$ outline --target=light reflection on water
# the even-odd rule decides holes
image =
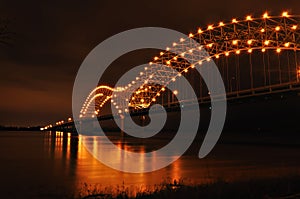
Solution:
[[[18,198],[61,198],[60,193],[73,193],[80,189],[84,183],[94,185],[99,183],[103,187],[115,186],[123,184],[128,187],[137,187],[158,184],[167,179],[182,179],[188,183],[205,183],[215,181],[220,179],[229,181],[273,177],[288,175],[300,174],[300,137],[278,137],[271,135],[265,136],[260,134],[256,135],[235,134],[228,142],[219,142],[211,153],[205,159],[198,159],[197,155],[200,145],[194,143],[186,154],[167,167],[154,172],[148,173],[133,174],[121,172],[110,168],[101,163],[92,156],[83,145],[80,136],[74,136],[69,133],[55,132],[0,132],[0,170],[1,182],[0,190],[3,195]],[[149,145],[153,146],[164,139],[151,140],[147,142],[134,143],[128,138],[118,140],[118,133],[111,139],[118,147],[139,153],[143,153],[149,150]],[[120,161],[125,158],[120,154],[109,157],[116,161]],[[94,147],[99,146],[99,141],[95,136],[92,141]],[[132,161],[132,165],[142,165],[143,161],[142,157],[138,163]],[[281,145],[285,142],[295,142],[290,145]],[[152,162],[155,162],[157,157],[153,156]],[[263,144],[272,142],[274,144]]]
[[[251,178],[258,178],[271,177],[279,175],[300,174],[299,148],[291,147],[278,147],[274,146],[270,147],[245,145],[225,145],[219,144],[217,148],[206,158],[201,160],[197,158],[197,148],[190,153],[188,153],[167,167],[154,172],[148,173],[133,174],[121,172],[110,168],[101,163],[92,156],[83,145],[82,140],[82,136],[73,136],[69,133],[55,132],[45,134],[45,139],[48,144],[45,148],[49,151],[49,156],[57,160],[64,162],[63,166],[67,173],[76,177],[76,182],[78,186],[84,182],[91,184],[100,184],[104,186],[117,185],[124,183],[129,186],[134,185],[152,185],[161,183],[165,179],[178,179],[182,178],[195,183],[205,183],[221,179],[226,180],[241,180]],[[104,152],[103,155],[107,155],[113,161],[120,163],[126,158],[121,153],[117,154],[110,154],[101,143],[101,137],[96,136],[89,138],[93,147],[94,153]],[[127,150],[134,151],[141,154],[145,152],[145,145],[141,144],[133,144],[126,140],[120,140],[118,135],[111,138],[118,147]],[[144,159],[142,154],[138,162],[132,162],[132,166],[142,166]],[[152,160],[154,164],[157,158],[153,156]],[[97,147],[102,146],[101,150]]]
[[[124,161],[126,157],[121,153],[121,149],[133,151],[140,154],[140,158],[138,162],[133,162],[130,164],[134,167],[139,166],[143,166],[144,162],[144,158],[143,153],[145,153],[145,145],[133,145],[126,143],[121,140],[115,139],[114,142],[120,149],[120,153],[116,154],[115,153],[111,154],[109,150],[105,149],[106,144],[102,142],[103,141],[100,136],[87,137],[70,135],[70,133],[56,132],[50,132],[45,135],[45,149],[47,150],[49,157],[54,158],[52,159],[63,161],[63,165],[66,173],[75,174],[77,183],[101,184],[105,186],[115,185],[119,185],[124,182],[127,185],[152,185],[161,183],[164,179],[178,179],[182,176],[180,174],[179,161],[177,161],[168,167],[157,172],[133,174],[121,172],[110,168],[101,163],[90,154],[83,144],[84,139],[88,139],[91,145],[92,145],[93,153],[102,153],[117,163]],[[155,152],[152,159],[154,165],[156,159]]]

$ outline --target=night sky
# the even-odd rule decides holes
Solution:
[[[266,9],[272,15],[280,15],[284,9],[294,14],[300,14],[300,0],[286,0],[282,1],[272,0],[242,0],[212,1],[190,0],[181,1],[177,0],[169,1],[138,1],[134,0],[128,1],[70,1],[66,2],[56,1],[34,1],[30,0],[24,1],[0,0],[0,19],[6,19],[10,22],[8,28],[13,34],[8,46],[0,44],[0,125],[17,125],[21,126],[47,124],[71,116],[71,100],[73,83],[78,69],[87,54],[98,44],[107,38],[119,32],[138,27],[151,26],[170,28],[184,33],[188,33],[208,24],[230,20],[234,17],[244,17],[249,14],[260,16]],[[108,74],[119,73],[126,71],[125,65],[132,65],[138,62],[148,63],[150,54],[141,53],[136,56],[129,56],[121,61],[124,66],[119,63],[114,66]]]

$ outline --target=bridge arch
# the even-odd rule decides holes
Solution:
[[[188,37],[182,38],[177,42],[174,42],[171,47],[168,47],[151,61],[147,67],[130,83],[119,88],[112,88],[108,86],[100,86],[94,89],[87,98],[82,108],[81,115],[83,117],[95,116],[100,113],[100,110],[107,101],[112,100],[114,106],[118,109],[126,112],[127,109],[114,100],[113,92],[128,92],[132,93],[131,98],[127,100],[129,107],[140,109],[149,107],[166,89],[160,85],[149,84],[150,79],[156,79],[162,81],[166,85],[173,81],[177,78],[186,73],[195,67],[200,66],[205,62],[209,62],[212,60],[217,60],[223,57],[238,56],[243,53],[252,54],[255,50],[264,53],[271,51],[279,54],[283,51],[290,51],[295,52],[299,51],[300,39],[300,16],[292,15],[284,11],[281,16],[271,16],[265,12],[262,17],[256,18],[249,15],[242,19],[233,19],[229,22],[220,22],[215,25],[209,25],[204,29],[199,29],[194,33],[190,33]],[[139,82],[143,84],[138,90],[131,90],[131,85]],[[176,69],[179,73],[168,73],[167,66]],[[197,48],[193,43],[192,40],[198,41],[202,49]],[[187,57],[195,62],[191,63],[185,61]],[[95,100],[95,107],[91,106]]]

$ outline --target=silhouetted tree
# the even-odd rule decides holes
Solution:
[[[9,21],[7,20],[1,20],[0,18],[0,44],[6,44],[4,45],[10,44],[10,42],[12,39],[12,37],[11,37],[13,33],[8,30]]]

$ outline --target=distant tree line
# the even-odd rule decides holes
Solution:
[[[26,127],[10,126],[8,126],[0,125],[0,131],[38,131],[40,130],[40,126]]]

